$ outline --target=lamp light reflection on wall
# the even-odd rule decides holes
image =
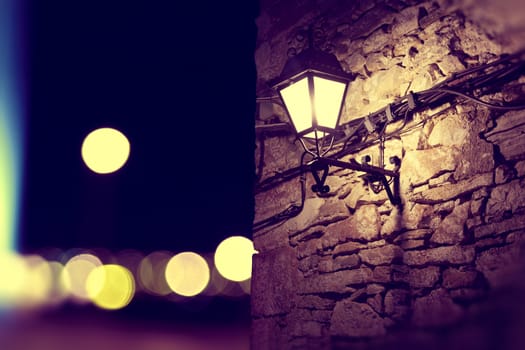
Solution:
[[[291,58],[287,61],[280,76],[271,83],[273,87],[280,95],[295,131],[305,151],[311,155],[313,159],[307,164],[307,168],[313,175],[315,183],[312,187],[313,192],[326,193],[330,190],[325,183],[330,165],[367,173],[366,178],[369,183],[382,183],[381,188],[385,189],[391,202],[396,205],[400,203],[398,192],[398,185],[400,160],[396,157],[391,159],[391,163],[395,166],[394,170],[359,163],[353,159],[345,162],[326,156],[333,146],[334,136],[337,131],[349,83],[352,77],[343,70],[335,55],[313,48],[310,40],[310,46]],[[389,187],[393,181],[393,190]]]

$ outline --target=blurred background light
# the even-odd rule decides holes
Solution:
[[[139,277],[139,267],[142,261],[145,257],[143,253],[138,250],[134,249],[125,249],[120,251],[115,254],[115,262],[120,265],[128,269],[132,274],[135,280],[138,281]],[[135,286],[137,292],[142,291],[141,284],[137,282]]]
[[[130,143],[124,134],[117,130],[112,128],[99,128],[89,133],[84,140],[81,149],[82,158],[89,169],[96,173],[102,174],[106,174],[114,172],[120,169],[126,162],[130,153]]]
[[[67,286],[63,278],[64,265],[57,261],[50,261],[49,266],[51,274],[51,288],[49,292],[48,297],[46,302],[47,306],[58,306],[68,298],[69,294]]]
[[[0,253],[0,306],[9,307],[19,306],[21,301],[21,297],[25,288],[26,276],[28,272],[28,268],[26,263],[23,258],[15,253],[8,252]]]
[[[130,271],[124,267],[116,264],[110,264],[97,267],[90,272],[86,282],[86,286],[87,294],[94,304],[101,308],[111,310],[121,309],[129,304],[134,296],[135,288],[135,283],[132,275]]]
[[[206,261],[203,257],[198,254],[191,252],[184,252],[176,255],[170,259],[166,267],[165,274],[167,282],[172,291],[182,296],[191,297],[201,293],[206,287],[210,280],[210,270]]]
[[[216,268],[223,277],[232,281],[240,282],[251,278],[252,264],[252,255],[256,252],[252,241],[246,237],[240,236],[231,236],[220,243],[216,249],[214,259]]]
[[[150,294],[160,296],[166,296],[172,292],[166,280],[165,275],[166,267],[172,256],[171,253],[164,251],[156,251],[148,255],[140,262],[138,270],[138,282],[141,285],[142,289]]]
[[[89,301],[90,297],[86,288],[86,282],[88,277],[92,270],[103,265],[99,258],[91,254],[80,254],[73,257],[65,264],[61,277],[62,282],[68,291],[74,298],[76,301],[83,302]]]
[[[230,281],[227,280],[219,273],[214,265],[210,264],[211,265],[210,272],[210,280],[207,287],[203,292],[204,295],[213,296],[217,296],[221,294],[225,289]]]
[[[29,255],[24,258],[26,265],[26,274],[23,289],[21,295],[25,307],[34,307],[43,306],[49,300],[52,289],[53,279],[52,270],[50,265],[43,257],[36,255]]]
[[[21,64],[23,60],[21,43],[25,40],[21,36],[24,32],[19,30],[19,12],[22,1],[14,0],[1,0],[0,5],[0,146],[0,253],[11,251],[16,248],[17,219],[20,206],[20,201],[23,157],[24,151],[23,147],[24,115],[23,107],[24,93],[24,78]]]

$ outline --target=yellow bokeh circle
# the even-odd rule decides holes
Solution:
[[[117,130],[112,128],[99,128],[88,134],[84,140],[81,149],[82,158],[88,168],[96,173],[102,174],[106,174],[114,172],[120,169],[126,162],[130,153],[130,143],[124,134]]]
[[[203,257],[198,254],[191,252],[184,252],[178,254],[171,258],[166,267],[165,274],[167,283],[173,292],[183,296],[191,297],[201,293],[206,287],[210,280],[210,270],[206,261]]]
[[[102,263],[99,258],[91,254],[86,253],[80,254],[73,257],[66,263],[61,273],[61,283],[75,300],[80,302],[89,300],[89,296],[86,287],[86,282],[89,275],[93,270],[102,265]]]
[[[91,271],[86,282],[86,289],[89,297],[95,305],[103,309],[113,310],[120,309],[128,305],[131,301],[135,292],[135,284],[133,276],[130,271],[122,266],[114,264],[109,264],[100,266]]]
[[[252,256],[255,252],[253,242],[248,238],[241,236],[232,236],[222,241],[218,246],[215,252],[214,259],[215,265],[220,274],[225,278],[232,281],[240,282],[251,278],[252,264]]]
[[[8,252],[0,253],[0,306],[14,306],[23,301],[21,297],[26,287],[26,280],[28,272],[28,267],[24,259],[19,254]]]

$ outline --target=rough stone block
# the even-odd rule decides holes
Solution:
[[[487,291],[483,289],[473,288],[460,288],[458,289],[450,290],[450,295],[453,300],[462,303],[476,301],[482,299],[487,295]]]
[[[298,267],[299,271],[303,272],[303,276],[307,276],[313,274],[316,270],[317,272],[319,264],[320,258],[320,257],[316,255],[315,255],[304,258],[298,261]]]
[[[440,275],[440,271],[439,267],[435,266],[430,266],[425,268],[419,269],[410,269],[408,275],[408,282],[412,288],[428,288],[432,287],[436,284],[439,279]]]
[[[516,169],[517,176],[519,177],[521,177],[525,176],[525,161],[519,161],[515,164],[514,168]]]
[[[391,60],[386,57],[380,52],[375,52],[377,53],[372,53],[367,56],[365,64],[366,68],[369,72],[373,72],[381,70],[387,69],[389,64]]]
[[[492,190],[491,194],[486,206],[486,217],[489,222],[496,219],[501,218],[510,213],[516,212],[518,209],[525,208],[525,197],[523,194],[525,190],[525,179],[517,179],[508,183],[497,186]]]
[[[496,246],[500,246],[504,244],[505,243],[505,239],[503,237],[499,236],[500,237],[492,237],[481,239],[476,240],[474,244],[474,245],[478,251],[481,250],[485,250],[485,248]]]
[[[392,267],[390,266],[378,266],[374,268],[373,273],[366,282],[387,283],[391,281],[392,279]]]
[[[469,213],[470,201],[462,204],[455,207],[451,214],[447,215],[441,222],[431,237],[430,241],[434,243],[443,244],[453,244],[460,243],[464,238],[464,225],[468,217]]]
[[[394,239],[394,242],[397,242],[405,240],[424,239],[428,237],[429,237],[432,232],[430,229],[414,229],[402,233]]]
[[[463,309],[458,305],[453,302],[448,292],[444,289],[439,289],[433,291],[427,296],[416,299],[413,306],[413,314],[412,321],[415,325],[424,327],[429,326],[445,326],[459,321],[463,315]]]
[[[363,67],[366,63],[366,59],[362,54],[358,53],[353,53],[345,58],[343,62],[347,66],[348,70],[354,73],[362,72],[363,71]]]
[[[508,243],[514,243],[523,244],[525,240],[525,230],[516,230],[518,231],[514,231],[508,234],[505,240]]]
[[[301,243],[297,246],[297,258],[300,259],[310,256],[317,253],[317,252],[322,250],[322,248],[320,240],[310,240],[305,242]]]
[[[362,250],[359,252],[359,256],[362,262],[372,265],[381,265],[390,264],[396,260],[401,259],[403,255],[403,251],[399,246],[389,244],[381,247],[369,249]]]
[[[366,289],[366,293],[369,295],[373,295],[381,293],[385,290],[385,287],[383,285],[374,283],[372,284],[367,285]]]
[[[458,181],[464,180],[470,178],[474,175],[483,173],[492,172],[494,168],[494,145],[480,138],[476,133],[476,126],[479,122],[477,118],[474,123],[469,123],[469,128],[470,132],[465,143],[461,148],[461,157],[455,172],[454,173],[454,179]]]
[[[438,146],[455,146],[460,147],[466,140],[468,133],[468,124],[461,118],[457,115],[451,114],[445,118],[438,121],[434,126],[428,138],[428,144],[433,147]]]
[[[506,164],[500,164],[500,165],[496,167],[494,172],[495,184],[500,185],[508,182],[515,178],[515,176],[516,170],[508,165]]]
[[[403,143],[403,149],[406,151],[412,151],[416,150],[420,148],[420,142],[422,137],[422,133],[420,129],[415,130],[406,134],[401,135],[402,145]]]
[[[489,132],[485,134],[487,140],[497,145],[502,155],[508,160],[524,159],[525,140],[522,136],[525,132],[525,123],[523,123],[525,116],[525,111],[521,110],[519,111],[512,111],[505,114],[502,117],[498,118],[496,127]]]
[[[349,233],[349,237],[353,239],[368,241],[372,241],[379,238],[380,224],[380,218],[377,206],[373,205],[363,205],[357,209],[353,216],[352,220],[353,224],[353,229]]]
[[[525,228],[525,215],[517,215],[505,220],[501,221],[492,223],[485,225],[479,226],[474,228],[474,237],[477,239],[488,236],[502,234],[511,231],[515,230],[519,230]]]
[[[302,295],[297,297],[297,302],[296,306],[299,308],[311,309],[322,310],[332,310],[335,304],[335,301],[331,299],[323,298],[319,296],[315,295]]]
[[[443,287],[450,289],[452,288],[469,287],[473,286],[478,276],[478,272],[470,270],[453,268],[449,268],[443,272],[443,279],[442,283]]]
[[[438,147],[430,149],[410,151],[406,152],[402,160],[400,171],[401,176],[400,179],[401,188],[408,189],[412,186],[420,185],[428,181],[428,180],[444,171],[453,171],[456,167],[458,159],[458,152],[456,149],[445,147]]]
[[[273,229],[269,230],[256,236],[255,235],[253,240],[255,249],[260,252],[264,252],[283,247],[289,246],[289,242],[288,235],[278,228]]]
[[[508,285],[512,286],[521,278],[522,272],[522,267],[524,259],[524,253],[519,243],[505,246],[492,248],[485,251],[481,252],[476,260],[476,269],[482,272],[492,287],[499,287]]]
[[[347,242],[336,246],[333,252],[333,256],[336,257],[340,255],[349,255],[357,252],[367,247],[365,244],[360,243],[350,241],[352,242]]]
[[[393,289],[386,292],[384,300],[385,314],[389,315],[392,319],[397,320],[403,320],[407,318],[409,314],[410,310],[410,292],[406,290],[400,289]]]
[[[339,256],[334,258],[331,256],[327,256],[320,260],[318,270],[320,273],[324,273],[333,272],[341,270],[351,269],[359,265],[360,260],[357,254],[347,255]]]
[[[373,310],[380,314],[383,312],[383,298],[380,294],[376,294],[372,297],[367,298],[367,304],[371,306]]]
[[[277,249],[264,253],[255,254],[253,257],[253,270],[251,290],[252,297],[252,315],[256,317],[264,317],[282,314],[288,312],[293,308],[297,291],[297,285],[299,278],[299,274],[295,252],[291,247]]]
[[[357,337],[371,337],[384,335],[386,332],[384,321],[368,304],[354,302],[346,300],[343,300],[336,303],[331,320],[330,331],[331,336]]]
[[[459,60],[457,56],[450,54],[448,54],[441,58],[437,63],[441,71],[447,76],[449,76],[454,73],[462,71],[465,69],[465,65]]]
[[[366,55],[373,52],[381,51],[392,39],[391,34],[385,33],[382,29],[378,29],[371,34],[371,35],[367,37],[363,43],[362,51]]]
[[[334,200],[329,200],[320,207],[319,212],[319,223],[324,225],[336,222],[345,219],[349,217],[349,213],[347,208],[344,202],[337,199],[332,199]]]
[[[419,10],[417,6],[404,9],[399,13],[395,16],[392,28],[392,34],[394,38],[400,37],[406,34],[413,32],[419,28],[418,19],[418,14]]]
[[[454,184],[448,184],[430,189],[424,192],[414,194],[408,196],[408,200],[418,203],[438,203],[457,198],[460,196],[492,184],[492,173],[486,173],[484,174],[477,175],[465,180],[459,181]]]
[[[415,204],[412,203],[405,208],[404,209],[402,215],[402,221],[403,227],[409,230],[414,230],[419,229],[428,228],[431,220],[435,215],[432,206],[424,204],[415,203]]]
[[[470,246],[466,247],[462,246],[445,246],[425,250],[415,251],[409,251],[405,252],[403,262],[412,266],[420,266],[428,264],[467,264],[473,261],[475,256],[475,252],[474,247]]]
[[[323,205],[325,201],[321,198],[306,198],[303,209],[297,216],[289,220],[285,224],[285,232],[289,235],[296,234],[305,230],[315,224],[318,220],[320,212],[320,209]]]
[[[310,294],[334,292],[335,293],[344,293],[356,290],[350,286],[370,282],[372,278],[372,269],[362,267],[357,269],[349,270],[344,270],[335,272],[310,276],[299,281],[298,288],[297,290],[297,285],[295,286],[298,293],[303,294]]]
[[[425,246],[425,241],[423,240],[405,240],[399,242],[399,246],[404,250],[411,250],[423,247]]]

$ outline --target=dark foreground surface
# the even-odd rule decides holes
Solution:
[[[231,315],[240,310],[233,310],[228,314],[205,318],[205,313],[194,314],[193,317],[179,307],[166,306],[163,311],[159,310],[159,305],[154,305],[149,312],[135,309],[114,312],[97,310],[87,307],[68,307],[57,310],[41,312],[3,312],[0,316],[0,349],[5,350],[166,350],[205,350],[209,349],[220,350],[242,350],[249,349],[250,324],[245,317],[232,319]],[[179,314],[168,314],[172,311]],[[190,316],[186,321],[184,316]]]
[[[96,350],[116,349],[137,350],[162,350],[173,349],[196,350],[212,349],[237,350],[249,349],[249,327],[235,326],[188,326],[176,324],[158,327],[153,324],[137,322],[118,322],[90,317],[85,318],[77,317],[68,318],[47,320],[42,318],[4,320],[0,329],[0,340],[1,348],[5,350]]]

